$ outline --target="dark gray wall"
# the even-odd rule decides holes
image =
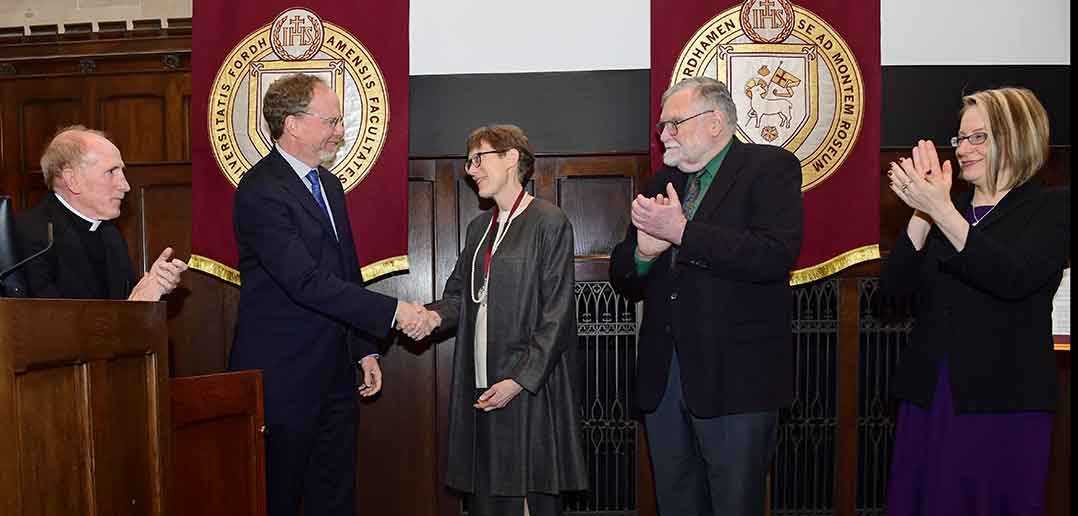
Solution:
[[[410,156],[423,157],[463,155],[466,136],[473,129],[484,124],[506,122],[520,125],[540,154],[646,153],[653,134],[649,118],[649,70],[621,70],[576,72],[411,76]],[[1008,85],[1028,87],[1036,93],[1050,113],[1053,145],[1070,145],[1070,66],[883,66],[882,74],[881,147],[910,147],[920,138],[930,138],[943,145],[957,129],[961,95],[981,89]]]

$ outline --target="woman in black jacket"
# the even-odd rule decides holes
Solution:
[[[978,92],[964,97],[958,136],[951,139],[962,177],[973,189],[951,200],[952,168],[950,161],[940,164],[933,142],[921,140],[910,158],[890,165],[890,189],[915,212],[887,258],[880,282],[884,295],[915,295],[917,312],[910,345],[903,351],[891,391],[900,401],[888,499],[889,515],[1042,515],[1057,387],[1051,330],[1052,299],[1069,258],[1069,190],[1044,188],[1033,179],[1048,157],[1049,129],[1045,110],[1029,89],[1007,88]]]

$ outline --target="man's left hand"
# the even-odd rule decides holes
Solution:
[[[364,379],[363,383],[358,390],[359,394],[364,397],[369,397],[379,392],[382,386],[382,374],[378,360],[374,355],[361,358],[360,365],[364,375]]]
[[[639,229],[655,237],[680,246],[687,220],[684,215],[678,195],[672,184],[667,182],[666,192],[668,200],[661,201],[656,199],[639,196],[632,202],[631,215],[632,223]]]

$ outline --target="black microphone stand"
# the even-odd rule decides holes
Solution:
[[[0,287],[2,287],[5,279],[31,261],[44,254],[52,248],[54,242],[53,231],[53,225],[50,221],[47,226],[47,232],[48,242],[46,247],[17,263],[0,273]],[[20,293],[17,287],[14,293],[18,294]]]

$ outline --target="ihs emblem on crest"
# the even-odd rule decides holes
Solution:
[[[746,0],[740,6],[725,10],[700,27],[684,47],[671,76],[671,85],[686,77],[708,76],[724,82],[730,89],[738,112],[737,135],[742,141],[781,146],[794,153],[802,164],[802,189],[807,190],[822,182],[841,165],[854,146],[863,120],[865,106],[862,76],[852,52],[837,32],[819,16],[786,0]]]

